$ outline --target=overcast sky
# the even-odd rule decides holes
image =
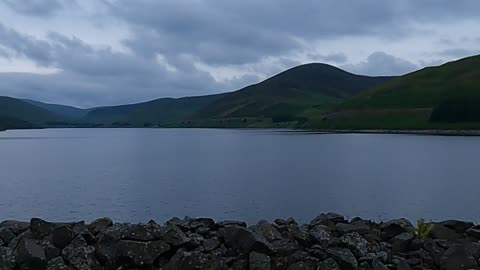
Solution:
[[[329,63],[354,73],[369,75],[401,75],[426,66],[436,65],[480,53],[480,1],[476,0],[320,0],[76,0],[0,0],[0,95],[10,96],[85,107],[138,102],[163,97],[176,97],[208,94],[235,90],[249,84],[258,82],[285,69],[304,63],[315,62]]]

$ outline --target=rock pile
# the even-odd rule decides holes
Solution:
[[[89,224],[81,223],[52,223],[34,218],[30,222],[6,221],[0,223],[0,270],[32,270],[143,269],[187,270],[194,269],[247,269],[256,270],[273,269],[284,270],[370,269],[374,270],[395,269],[407,270],[412,269],[480,269],[480,227],[468,222],[452,220],[433,224],[428,239],[417,239],[414,226],[407,220],[402,219],[381,223],[377,223],[356,218],[348,221],[338,214],[329,213],[320,215],[308,224],[300,225],[293,219],[284,220],[278,219],[271,223],[263,220],[248,228],[246,223],[232,221],[216,222],[208,218],[175,218],[161,225],[151,221],[147,224],[115,224],[108,218],[99,219]]]

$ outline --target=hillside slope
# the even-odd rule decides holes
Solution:
[[[244,118],[249,119],[254,118],[270,120],[274,122],[295,121],[302,121],[325,112],[346,99],[361,92],[385,82],[392,77],[372,77],[355,75],[329,65],[316,63],[303,65],[290,69],[262,82],[228,94],[200,111],[196,116],[197,119],[225,119]]]
[[[321,121],[311,122],[311,126],[326,128],[453,128],[475,128],[480,127],[476,122],[480,119],[480,102],[480,56],[474,56],[445,64],[441,66],[428,68],[394,79],[357,96],[342,104],[339,109],[324,116]]]
[[[7,97],[0,96],[0,116],[6,119],[9,119],[8,123],[13,120],[28,123],[33,126],[50,126],[53,122],[64,121],[62,117],[51,112],[47,110],[33,105],[18,99]]]
[[[188,97],[175,99],[173,98],[167,98],[159,99],[143,103],[118,106],[104,107],[94,109],[88,113],[82,120],[91,123],[97,123],[106,126],[144,127],[148,127],[167,126],[178,123],[193,116],[199,109],[204,107],[222,97],[223,93],[218,95],[214,95],[195,97]]]
[[[69,119],[75,120],[76,119],[80,119],[84,117],[88,112],[92,110],[93,109],[82,109],[71,106],[62,105],[45,103],[33,100],[25,99],[21,100],[24,101],[35,106],[45,109],[51,112]]]

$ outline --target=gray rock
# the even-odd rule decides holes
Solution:
[[[287,256],[292,254],[299,250],[300,248],[296,240],[284,239],[280,240],[278,240],[271,243],[274,253],[281,256]]]
[[[471,237],[475,239],[480,240],[480,225],[475,225],[477,226],[472,227],[466,231],[466,234]]]
[[[86,240],[80,235],[73,240],[71,244],[64,248],[62,252],[62,256],[68,264],[72,266],[78,270],[101,269],[100,265],[96,258],[95,253],[95,247],[88,245]]]
[[[355,232],[353,233],[349,233],[344,235],[338,239],[338,242],[343,246],[349,249],[358,257],[363,257],[367,255],[369,250],[368,251],[369,244],[361,235]]]
[[[336,223],[344,223],[346,222],[345,218],[341,215],[334,213],[329,213],[325,214],[321,214],[314,219],[310,222],[310,226],[323,225],[329,227],[330,227],[333,222],[334,226]]]
[[[439,224],[432,224],[431,238],[436,239],[451,240],[455,240],[459,238],[460,236],[455,230],[447,228],[446,226]]]
[[[307,247],[311,246],[313,240],[311,239],[309,234],[307,230],[303,227],[299,227],[297,223],[293,223],[289,224],[288,229],[289,238],[293,238],[293,239],[297,240],[300,245]]]
[[[456,220],[449,220],[438,223],[438,224],[442,225],[448,228],[453,230],[459,234],[463,234],[464,233],[469,229],[473,227],[475,225],[471,222],[468,222]]]
[[[88,244],[92,245],[96,243],[96,239],[94,235],[90,232],[83,221],[75,224],[74,224],[72,229],[74,238],[78,236],[80,236],[87,241]]]
[[[272,247],[270,243],[260,234],[252,230],[243,227],[237,226],[226,226],[224,229],[224,238],[226,245],[235,248],[242,250],[243,252],[248,253],[252,251],[256,251],[262,253],[270,254],[272,251]]]
[[[408,232],[413,233],[415,230],[414,226],[408,220],[401,218],[403,219],[398,219],[389,221],[385,223],[381,224],[382,235],[383,239],[389,240],[398,235],[402,233]]]
[[[271,242],[282,239],[282,236],[278,230],[267,221],[263,220],[261,220],[255,225],[250,228],[252,229],[259,233],[263,235],[267,241]]]
[[[30,228],[30,224],[29,222],[25,222],[12,220],[8,220],[0,223],[0,228],[4,228],[8,229],[12,232],[17,236],[23,233],[29,229]]]
[[[170,250],[170,246],[163,241],[142,242],[136,241],[126,240],[122,240],[118,242],[118,256],[129,258],[135,265],[140,266],[150,265],[160,256],[166,252]]]
[[[24,239],[26,238],[20,240],[16,250],[16,259],[20,269],[25,270],[39,270],[46,269],[47,265],[46,255],[42,246],[38,244],[35,240],[31,239]]]
[[[48,262],[47,270],[75,270],[66,264],[62,257],[57,257]]]
[[[53,232],[55,230],[56,226],[55,224],[36,218],[32,218],[30,222],[30,230],[33,238],[36,239],[42,239]]]
[[[37,243],[43,247],[47,261],[48,263],[48,261],[57,257],[60,255],[61,251],[59,248],[55,247],[49,239],[45,239],[43,240],[38,240]]]
[[[92,234],[95,235],[103,231],[109,227],[113,226],[113,222],[110,218],[104,217],[106,218],[101,218],[94,221],[90,224],[87,227]]]
[[[311,265],[305,262],[301,261],[300,261],[291,265],[286,269],[289,270],[315,270],[315,268]]]
[[[311,239],[316,243],[322,246],[327,246],[327,245],[330,241],[332,238],[332,236],[327,227],[323,225],[317,225],[310,229],[308,233],[310,238]]]
[[[220,246],[221,244],[221,243],[217,237],[211,237],[213,238],[205,239],[202,244],[202,245],[205,251],[209,252],[214,250]]]
[[[397,268],[397,270],[412,270],[412,269],[408,263],[404,260],[401,260],[398,265]]]
[[[7,247],[0,247],[0,270],[14,270],[16,262],[16,258],[15,254],[13,250]]]
[[[411,244],[415,237],[413,233],[409,233],[405,232],[398,235],[393,238],[392,251],[394,253],[401,253],[406,251],[409,250]]]
[[[252,270],[270,270],[271,268],[271,260],[269,256],[264,254],[255,252],[251,252],[249,255],[249,269]]]
[[[142,241],[146,242],[148,241],[152,241],[160,239],[162,235],[161,228],[159,225],[153,224],[134,224],[126,226],[124,228],[122,231],[122,240]]]
[[[357,222],[355,223],[350,224],[346,223],[340,223],[336,224],[336,230],[343,234],[348,233],[356,232],[362,235],[367,234],[371,232],[371,227],[366,224],[362,222]]]
[[[478,265],[476,260],[473,256],[472,253],[463,246],[459,245],[454,245],[448,249],[443,256],[441,260],[441,270],[462,270],[475,269],[479,269],[479,265]]]
[[[319,264],[317,270],[341,270],[339,266],[334,259],[330,258],[320,263]]]
[[[375,270],[388,270],[388,269],[383,263],[378,260],[374,260],[372,264],[372,269]]]
[[[70,244],[73,239],[73,232],[70,226],[67,226],[63,225],[55,229],[52,233],[52,244],[56,247],[62,250],[67,246]]]
[[[219,227],[234,226],[247,227],[247,224],[245,222],[237,221],[225,220],[227,221],[222,221],[217,223],[216,225]]]
[[[180,247],[188,243],[190,240],[183,231],[176,226],[174,225],[167,225],[166,227],[162,228],[161,233],[163,240],[174,247]]]
[[[199,252],[187,252],[181,249],[179,249],[176,253],[164,267],[163,270],[196,270],[205,269],[208,264],[208,259],[206,255]],[[232,270],[237,268],[231,267]],[[245,267],[241,269],[246,269]],[[244,263],[246,264],[246,260]]]
[[[327,250],[327,251],[337,263],[340,267],[341,269],[346,270],[353,270],[357,268],[358,264],[358,263],[354,255],[350,250],[343,248],[331,248]]]
[[[17,236],[9,229],[7,228],[0,228],[0,240],[2,240],[4,244],[4,245],[8,245],[9,242]]]

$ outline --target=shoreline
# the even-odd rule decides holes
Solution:
[[[480,130],[405,130],[383,129],[323,129],[318,129],[310,131],[305,131],[308,132],[322,134],[388,134],[411,135],[437,136],[480,136]]]
[[[209,218],[174,218],[161,225],[153,221],[143,224],[115,223],[109,218],[98,219],[89,224],[84,222],[62,223],[51,223],[34,217],[30,222],[6,221],[0,223],[0,270],[26,269],[50,270],[63,269],[71,270],[104,269],[163,269],[167,270],[184,269],[225,269],[244,270],[251,269],[306,270],[402,269],[480,269],[480,226],[467,221],[451,220],[426,224],[418,223],[416,227],[407,219],[398,219],[379,223],[358,218],[347,220],[342,216],[334,213],[320,214],[310,222],[302,225],[291,218],[286,220],[277,219],[271,223],[263,220],[252,226],[240,221],[215,221]]]

